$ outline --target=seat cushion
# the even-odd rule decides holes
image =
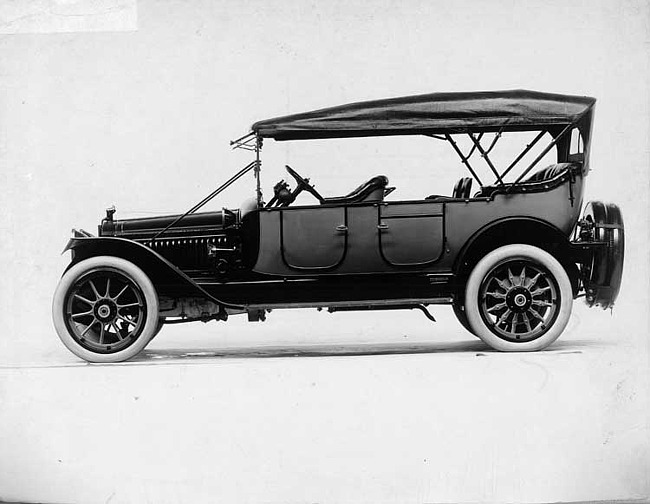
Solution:
[[[518,185],[522,185],[538,183],[553,179],[561,175],[576,164],[573,163],[555,163],[539,170],[527,178],[521,181]],[[496,191],[503,191],[504,188],[509,188],[512,184],[508,183],[503,186],[485,186],[473,196],[476,197],[489,197]]]
[[[388,183],[388,177],[382,175],[376,176],[365,182],[348,194],[344,196],[324,198],[323,204],[344,203],[342,204],[355,203],[365,201],[379,201],[383,200],[384,191]]]
[[[541,169],[533,174],[522,182],[539,182],[545,180],[551,179],[565,171],[565,170],[573,165],[570,163],[559,163],[553,164]]]
[[[453,188],[451,197],[447,196],[434,194],[435,195],[430,195],[425,198],[427,200],[438,200],[461,199],[466,199],[470,198],[472,182],[472,178],[468,177],[463,177],[457,181]]]

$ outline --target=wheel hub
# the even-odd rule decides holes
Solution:
[[[95,317],[102,322],[108,322],[113,320],[117,314],[117,308],[115,305],[115,303],[109,300],[101,300],[95,305],[94,309]]]
[[[521,287],[515,287],[506,293],[506,305],[514,312],[521,313],[526,312],[530,308],[532,301],[532,297],[528,289]]]

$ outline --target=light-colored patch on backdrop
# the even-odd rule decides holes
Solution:
[[[113,31],[137,31],[137,0],[2,0],[0,4],[0,34],[41,33],[59,33]]]

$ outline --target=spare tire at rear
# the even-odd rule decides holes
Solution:
[[[585,300],[590,307],[599,306],[605,309],[613,307],[620,289],[624,260],[624,224],[621,212],[617,205],[598,201],[590,201],[586,206],[580,224],[580,241],[593,241],[602,243],[602,246],[595,248],[590,261],[582,264],[586,295]]]

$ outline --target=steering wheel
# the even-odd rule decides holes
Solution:
[[[296,197],[303,189],[306,190],[322,203],[324,199],[309,182],[309,178],[305,179],[294,170],[288,165],[285,165],[286,171],[295,179],[297,186],[296,190],[294,193]]]

